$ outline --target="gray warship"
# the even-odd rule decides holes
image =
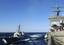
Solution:
[[[50,30],[47,34],[47,41],[48,45],[64,45],[64,16],[61,16],[60,13],[61,11],[59,7],[58,6],[56,11],[53,12],[57,12],[55,13],[57,14],[49,17],[50,25]]]

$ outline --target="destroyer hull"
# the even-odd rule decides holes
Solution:
[[[64,45],[64,31],[60,31],[56,32],[49,32],[48,35],[48,45]]]

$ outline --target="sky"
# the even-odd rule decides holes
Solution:
[[[19,23],[21,26],[21,31],[28,32],[45,32],[49,31],[49,21],[48,17],[54,15],[52,11],[55,9],[51,7],[55,7],[57,5],[62,7],[64,7],[64,6],[63,6],[64,2],[63,0],[0,0],[0,32],[13,32],[17,31]]]

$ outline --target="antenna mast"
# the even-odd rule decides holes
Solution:
[[[61,12],[59,8],[61,7],[57,7],[57,9],[56,13],[57,11],[56,15],[59,16],[60,12]]]
[[[20,23],[18,27],[18,32],[20,32]]]
[[[61,7],[56,7],[56,11],[53,12],[56,12],[56,16],[59,16],[61,11],[60,8]]]

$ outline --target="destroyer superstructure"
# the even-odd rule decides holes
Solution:
[[[50,31],[52,32],[48,32],[48,45],[64,45],[64,16],[62,16],[60,15],[61,9],[60,11],[59,7],[57,7],[57,11],[55,11],[56,13],[57,14],[49,17],[50,23]]]

